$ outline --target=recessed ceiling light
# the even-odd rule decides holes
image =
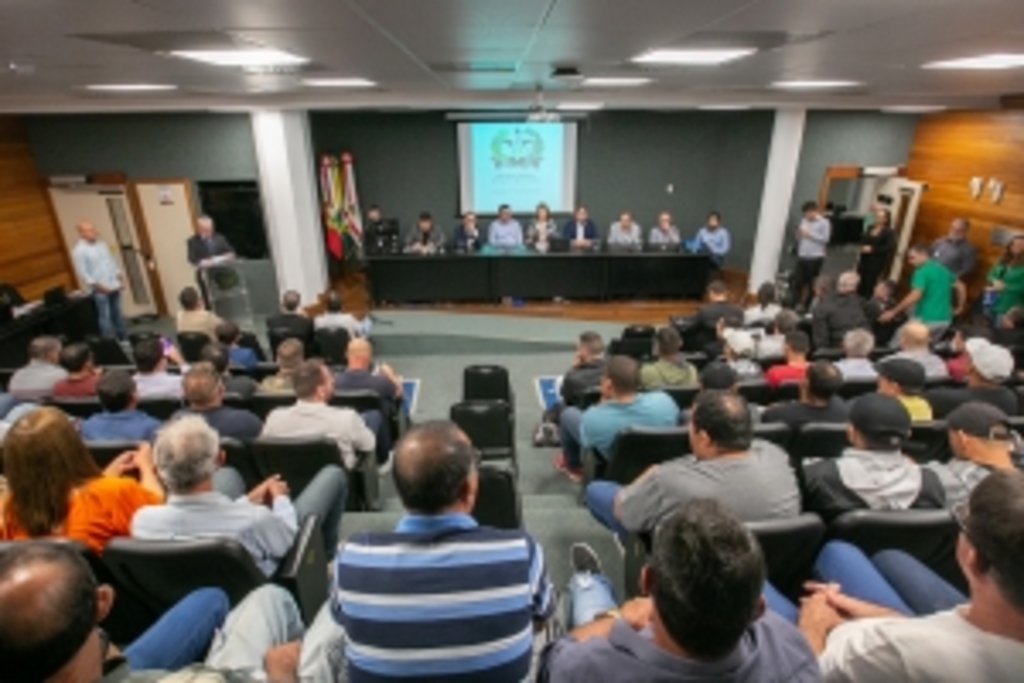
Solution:
[[[587,86],[628,87],[644,85],[650,83],[652,79],[643,77],[589,77],[582,80],[582,85]]]
[[[855,87],[862,84],[855,81],[831,80],[789,80],[787,81],[778,81],[773,83],[771,87],[783,89],[821,89],[838,88]]]
[[[718,65],[739,59],[755,53],[757,49],[749,48],[731,48],[727,49],[659,49],[651,50],[636,57],[632,61],[636,63],[677,65]]]
[[[94,84],[86,85],[85,89],[92,91],[115,92],[145,92],[168,91],[176,90],[178,86],[171,84],[137,83],[125,83],[121,84]]]
[[[947,107],[943,105],[897,105],[895,106],[882,107],[880,111],[886,113],[907,114],[932,113],[946,111]]]
[[[1024,67],[1024,54],[994,54],[942,61],[937,61],[924,64],[922,68],[929,69],[973,69],[980,70],[991,69],[995,70],[1002,69],[1008,69]]]
[[[169,52],[174,56],[217,66],[232,67],[267,67],[294,66],[307,63],[309,59],[280,50],[269,48],[244,48],[233,50],[185,50]]]
[[[566,102],[557,105],[556,109],[560,111],[594,111],[602,109],[605,105],[603,103],[583,102]]]
[[[720,105],[702,105],[698,107],[699,110],[708,111],[743,111],[751,109],[751,105],[731,104],[722,104]]]
[[[376,82],[363,78],[306,78],[301,81],[303,85],[311,87],[317,87],[330,88],[334,87],[343,88],[352,88],[373,87],[377,85]]]

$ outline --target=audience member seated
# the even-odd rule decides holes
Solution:
[[[63,348],[60,354],[60,364],[68,373],[66,377],[54,384],[52,394],[53,398],[90,398],[96,396],[96,388],[100,375],[93,362],[93,354],[87,345],[82,343],[74,343]]]
[[[222,321],[219,317],[207,310],[204,306],[199,291],[194,287],[190,286],[183,289],[179,295],[179,303],[181,307],[177,314],[176,321],[176,329],[177,333],[193,332],[205,334],[212,341],[217,341],[216,331],[217,327]]]
[[[210,343],[203,347],[200,354],[200,361],[211,364],[216,372],[220,375],[226,394],[237,395],[246,400],[251,399],[258,389],[258,385],[251,377],[243,375],[232,375],[230,371],[228,350],[222,343]]]
[[[381,414],[377,411],[369,411],[361,416],[349,408],[332,407],[327,404],[334,392],[334,379],[328,367],[321,360],[310,360],[302,363],[293,375],[294,388],[297,399],[295,406],[274,409],[267,417],[266,423],[262,430],[262,436],[280,438],[327,438],[337,442],[345,467],[350,470],[358,465],[357,453],[369,453],[374,451],[381,431],[385,428]],[[378,449],[378,463],[383,466],[387,463],[389,453],[385,450],[382,454]]]
[[[766,332],[757,341],[757,347],[755,357],[759,359],[770,359],[783,358],[785,354],[785,341],[786,335],[799,330],[801,319],[797,313],[791,310],[781,310],[775,317],[771,324],[767,327]]]
[[[695,350],[706,352],[710,356],[716,356],[720,354],[718,339],[719,330],[723,327],[728,328],[742,328],[744,323],[744,314],[743,309],[729,301],[729,292],[725,283],[720,280],[714,280],[708,286],[706,292],[707,302],[699,307],[694,317],[694,326],[693,330],[697,346]]]
[[[190,414],[200,416],[223,438],[230,438],[245,442],[249,442],[258,437],[264,426],[257,416],[248,410],[229,407],[222,404],[225,391],[221,376],[210,363],[201,362],[192,366],[182,380],[185,401],[188,408],[178,413],[176,417]]]
[[[990,404],[973,401],[964,403],[947,415],[946,420],[949,442],[954,458],[947,463],[930,462],[924,465],[938,474],[945,490],[947,508],[966,502],[973,488],[993,471],[1018,469],[1012,458],[1015,436],[1005,413]]]
[[[948,344],[953,354],[945,359],[946,366],[950,377],[958,383],[966,383],[968,355],[965,344],[968,339],[979,338],[989,340],[992,336],[992,331],[985,327],[957,326],[954,330],[952,338]]]
[[[268,330],[288,332],[288,336],[307,342],[312,341],[314,328],[313,321],[304,314],[300,308],[301,296],[297,291],[289,290],[282,295],[280,312],[267,318],[266,325]]]
[[[657,361],[642,365],[640,372],[640,381],[642,389],[646,390],[660,387],[683,386],[694,386],[697,382],[697,372],[695,367],[684,359],[681,354],[682,342],[681,337],[674,327],[668,326],[658,330],[655,339],[655,349],[657,356]]]
[[[907,315],[901,312],[891,319],[884,322],[880,320],[882,314],[894,309],[897,304],[895,297],[897,286],[895,282],[890,280],[882,280],[875,285],[872,298],[865,303],[865,313],[871,329],[875,336],[876,342],[879,346],[888,346],[895,333],[907,322]]]
[[[840,458],[810,459],[803,463],[805,486],[805,508],[829,519],[855,509],[900,510],[915,508],[943,508],[945,500],[942,484],[934,472],[918,465],[902,454],[901,450],[910,433],[911,417],[896,398],[877,393],[860,396],[851,406],[847,434],[851,447],[845,449]]]
[[[810,340],[806,333],[798,330],[788,333],[785,338],[784,351],[786,363],[770,367],[765,373],[765,379],[773,388],[777,388],[783,383],[803,380],[808,367],[808,361],[807,357],[810,350]]]
[[[188,667],[181,680],[210,680],[204,676],[193,677],[207,670],[190,664],[204,656],[229,610],[228,596],[218,588],[200,588],[186,595],[134,642],[112,647],[101,625],[118,597],[110,586],[99,585],[88,564],[75,548],[59,544],[25,544],[6,549],[0,555],[0,667],[6,681],[18,682],[137,681],[172,680],[163,676],[169,671]],[[209,657],[225,648],[236,652],[248,645],[250,635],[270,628],[253,628],[254,621],[247,621],[244,634],[237,628],[223,631]],[[268,619],[275,615],[268,613],[248,615]],[[273,588],[286,598],[291,600],[283,589]],[[147,672],[136,676],[131,670]]]
[[[757,304],[747,308],[744,312],[744,326],[749,327],[757,325],[767,326],[773,322],[782,309],[777,302],[777,298],[775,285],[770,282],[764,282],[757,291]]]
[[[623,429],[630,426],[671,427],[677,424],[679,413],[678,406],[670,396],[660,391],[639,393],[639,370],[636,360],[625,356],[612,356],[600,381],[601,403],[584,411],[572,406],[562,410],[560,421],[560,439],[563,452],[555,457],[555,467],[577,482],[582,474],[582,449],[591,448],[606,459],[617,434]]]
[[[353,315],[343,312],[341,296],[336,292],[332,290],[326,297],[326,309],[324,313],[314,318],[314,326],[315,330],[326,329],[344,329],[348,332],[350,339],[370,337],[371,323],[369,315],[361,321]]]
[[[199,538],[228,538],[236,540],[250,553],[258,567],[269,577],[275,572],[280,561],[291,549],[302,520],[312,514],[318,517],[326,553],[330,556],[337,548],[340,519],[345,506],[347,479],[341,467],[325,466],[293,502],[290,498],[287,484],[277,475],[271,477],[246,494],[240,474],[223,467],[223,457],[217,432],[199,416],[183,416],[160,430],[154,449],[154,459],[162,481],[167,485],[168,495],[166,504],[144,507],[136,512],[131,525],[131,536],[148,540],[181,540]],[[223,468],[217,490],[214,486],[214,473]],[[232,484],[224,484],[229,477],[235,480]],[[227,496],[218,489],[231,492]]]
[[[762,414],[762,421],[766,423],[782,422],[788,425],[792,430],[797,431],[808,423],[844,423],[848,420],[849,406],[837,395],[843,383],[843,377],[835,366],[825,361],[818,361],[808,366],[805,375],[799,382],[799,400],[780,403],[766,408]]]
[[[812,326],[814,346],[819,349],[826,348],[839,348],[846,333],[852,330],[867,327],[868,321],[864,311],[864,304],[857,292],[860,280],[858,274],[852,270],[841,274],[838,279],[836,291],[827,294],[812,310]]]
[[[560,391],[562,401],[565,406],[578,406],[582,404],[584,395],[588,391],[598,387],[605,370],[606,363],[604,342],[598,333],[591,331],[586,331],[580,335],[572,366],[563,376]]]
[[[699,387],[701,391],[723,391],[739,396],[740,382],[738,374],[725,362],[715,361],[705,366],[699,376]],[[747,401],[748,410],[752,424],[756,425],[761,422],[762,407]],[[688,424],[690,417],[690,409],[683,409],[680,415],[679,424],[684,426]]]
[[[914,361],[903,358],[888,358],[875,365],[878,375],[878,392],[897,399],[904,407],[913,422],[927,422],[933,419],[932,407],[922,396],[927,385],[923,367]]]
[[[928,379],[944,379],[949,377],[945,363],[942,358],[930,351],[930,334],[928,326],[918,320],[912,320],[904,325],[899,331],[898,336],[900,351],[889,358],[903,358],[913,360],[921,364]]]
[[[276,360],[278,367],[278,372],[274,375],[266,377],[261,381],[258,388],[259,392],[278,393],[293,393],[293,374],[304,361],[304,346],[302,342],[296,339],[289,338],[280,343],[276,351]]]
[[[67,378],[68,373],[58,363],[63,346],[58,338],[49,336],[41,336],[32,340],[28,349],[29,363],[13,373],[8,384],[8,392],[18,400],[35,400],[50,396],[56,383]]]
[[[727,364],[738,374],[740,381],[757,380],[762,379],[763,375],[761,366],[752,359],[756,349],[756,341],[751,333],[741,329],[726,329],[723,333],[723,354]]]
[[[534,631],[541,630],[556,608],[555,593],[548,579],[542,549],[525,531],[479,527],[471,515],[478,494],[477,454],[466,436],[450,422],[428,422],[409,431],[395,448],[394,482],[406,513],[392,533],[353,533],[338,553],[334,569],[333,614],[347,635],[348,680],[449,680],[509,682],[529,679]]]
[[[135,383],[128,371],[113,369],[104,373],[98,382],[97,393],[103,412],[91,416],[82,421],[79,426],[79,431],[83,439],[88,442],[101,441],[120,441],[151,442],[160,426],[160,421],[137,409],[138,397]]]
[[[141,444],[137,450],[121,454],[104,471],[99,469],[71,421],[59,409],[42,407],[16,421],[6,436],[3,451],[4,474],[7,479],[7,492],[0,500],[0,539],[11,540],[57,536],[78,541],[99,554],[110,538],[127,535],[133,514],[143,505],[158,505],[164,500],[163,489],[156,475],[149,444]],[[129,472],[138,473],[138,480],[121,476]]]
[[[651,468],[629,486],[621,487],[615,482],[593,481],[586,488],[586,505],[598,521],[619,534],[653,531],[664,518],[689,501],[705,498],[719,500],[743,520],[750,521],[793,517],[800,514],[800,495],[796,479],[787,454],[776,445],[752,438],[752,423],[746,403],[742,397],[722,391],[701,391],[694,402],[689,423],[690,445],[692,453]]]
[[[162,396],[181,398],[183,392],[181,375],[167,372],[168,360],[174,360],[182,371],[187,369],[178,351],[173,346],[166,354],[160,338],[155,337],[147,337],[138,341],[133,350],[134,359],[137,372],[134,377],[139,398]]]
[[[673,510],[654,535],[652,552],[640,578],[642,597],[629,601],[617,609],[610,580],[601,573],[601,565],[593,550],[582,544],[573,545],[570,555],[574,573],[569,583],[569,633],[544,651],[538,683],[592,683],[628,681],[639,683],[667,683],[671,681],[758,681],[762,683],[811,683],[821,680],[815,655],[797,628],[766,608],[761,592],[767,575],[764,557],[755,537],[718,502],[702,499]]]
[[[979,401],[993,405],[1008,414],[1016,414],[1018,407],[1017,397],[1013,390],[1003,385],[1014,373],[1014,358],[1008,350],[984,339],[974,338],[966,341],[965,346],[967,359],[966,370],[966,387],[954,388],[939,388],[928,391],[924,398],[929,402],[935,419],[943,419],[958,406],[969,401]]]
[[[867,329],[854,329],[847,332],[844,336],[842,345],[845,357],[835,364],[845,380],[875,380],[878,375],[873,362],[869,358],[875,344],[874,335]]]
[[[336,374],[334,382],[335,391],[374,391],[384,400],[389,412],[394,409],[396,400],[402,396],[402,380],[387,363],[380,363],[374,372],[373,346],[365,339],[356,339],[350,342],[348,353],[348,364],[345,370]]]
[[[10,394],[0,394],[0,433],[0,445],[2,445],[4,439],[11,426],[24,415],[38,408],[38,404],[31,402],[17,402]]]
[[[998,318],[996,327],[992,332],[992,342],[1011,348],[1018,348],[1024,346],[1024,307],[1014,307],[1004,315]]]
[[[1024,654],[1024,635],[1020,625],[1024,620],[1024,548],[1024,474],[999,471],[980,483],[957,516],[961,527],[956,556],[969,586],[969,598],[964,605],[964,596],[924,566],[908,557],[901,565],[902,572],[881,573],[868,561],[842,566],[851,581],[818,587],[816,595],[804,601],[799,622],[813,649],[817,652],[825,681],[1018,681]],[[868,601],[880,593],[900,595],[897,591],[917,598],[932,614],[915,618]]]
[[[228,351],[231,366],[249,370],[255,368],[259,361],[256,352],[252,349],[238,344],[241,334],[237,325],[230,321],[222,321],[216,328],[216,341],[223,345]]]

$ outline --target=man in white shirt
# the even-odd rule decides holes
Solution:
[[[302,363],[293,374],[292,380],[297,402],[294,406],[274,409],[267,417],[261,436],[266,437],[324,437],[337,441],[345,467],[350,470],[358,465],[357,453],[373,453],[376,446],[376,433],[383,425],[383,418],[376,410],[365,415],[374,423],[372,429],[362,416],[351,409],[328,406],[328,402],[334,391],[334,379],[328,367],[319,360],[310,360]]]
[[[140,340],[133,349],[133,353],[137,371],[134,378],[139,398],[154,397],[183,397],[182,375],[169,373],[167,367],[169,357],[179,365],[180,371],[185,373],[188,369],[179,353],[173,346],[165,353],[162,341],[156,337],[147,337]]]
[[[846,356],[834,364],[842,375],[844,380],[876,380],[878,376],[873,363],[869,358],[870,354],[873,350],[875,342],[874,336],[868,329],[856,329],[847,331],[843,338],[843,349]]]
[[[133,537],[152,540],[178,540],[202,538],[228,538],[236,540],[251,554],[255,562],[267,576],[272,575],[293,544],[301,520],[310,515],[318,517],[327,555],[332,556],[337,546],[340,517],[344,509],[347,490],[346,476],[340,467],[328,466],[322,469],[293,503],[286,482],[274,475],[246,494],[239,474],[228,468],[221,467],[224,458],[217,432],[200,416],[185,416],[176,420],[160,431],[154,449],[155,465],[169,495],[164,505],[142,507],[133,516],[131,531]],[[218,478],[218,490],[230,492],[230,497],[214,488],[214,473]]]
[[[959,606],[948,605],[956,591],[921,566],[903,562],[903,574],[875,572],[870,581],[903,597],[916,613],[909,595],[928,587],[933,595],[944,597],[931,603],[936,608],[945,600],[944,610],[928,616],[913,617],[843,594],[837,584],[819,585],[803,602],[798,623],[819,657],[824,682],[887,681],[966,681],[1007,682],[1021,680],[1024,660],[1024,473],[1009,471],[994,472],[975,488],[968,504],[953,510],[961,529],[955,554],[969,586],[969,600]],[[862,563],[865,573],[871,573],[870,564]]]
[[[917,320],[913,320],[903,325],[898,334],[898,340],[900,351],[889,358],[903,358],[912,360],[923,366],[927,379],[944,379],[949,376],[948,369],[942,358],[932,352],[930,348],[931,333],[927,325]]]
[[[794,306],[804,306],[813,293],[813,283],[821,272],[831,235],[831,222],[820,213],[817,203],[811,200],[802,206],[803,217],[796,231],[798,240],[797,251],[798,259],[793,281],[792,302]]]
[[[106,337],[116,336],[119,340],[127,339],[124,319],[122,315],[120,301],[121,291],[124,286],[124,278],[120,267],[115,260],[108,245],[99,239],[94,225],[87,221],[82,221],[77,224],[79,239],[72,252],[75,268],[82,285],[92,293],[96,306],[101,334]]]
[[[650,229],[648,240],[649,244],[654,245],[678,245],[680,241],[680,236],[678,228],[673,224],[671,215],[668,211],[659,213],[657,224]]]
[[[640,247],[642,242],[642,237],[639,225],[633,222],[630,212],[623,212],[620,216],[618,221],[611,224],[607,240],[609,245],[633,247]]]
[[[359,321],[355,316],[343,312],[341,299],[337,292],[332,291],[327,296],[325,313],[318,316],[314,319],[314,326],[315,330],[326,329],[334,329],[343,328],[347,330],[351,339],[368,337],[371,326],[371,322],[368,315],[363,321]]]

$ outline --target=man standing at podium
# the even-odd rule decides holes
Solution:
[[[119,265],[114,258],[108,245],[98,239],[96,227],[88,221],[82,221],[77,224],[79,239],[72,252],[74,265],[82,285],[91,291],[96,305],[101,334],[106,337],[116,336],[119,340],[125,340],[127,336],[120,303],[121,291],[124,285],[124,278]]]
[[[189,262],[195,267],[206,265],[213,259],[226,257],[230,258],[234,256],[233,248],[224,236],[214,232],[214,224],[212,219],[207,216],[202,216],[196,222],[196,234],[189,238],[187,244]]]

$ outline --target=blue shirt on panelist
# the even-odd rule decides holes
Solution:
[[[523,242],[523,229],[520,223],[516,219],[511,219],[504,220],[499,218],[492,222],[489,227],[488,236],[488,241],[491,246],[498,247],[515,247],[522,246]]]

